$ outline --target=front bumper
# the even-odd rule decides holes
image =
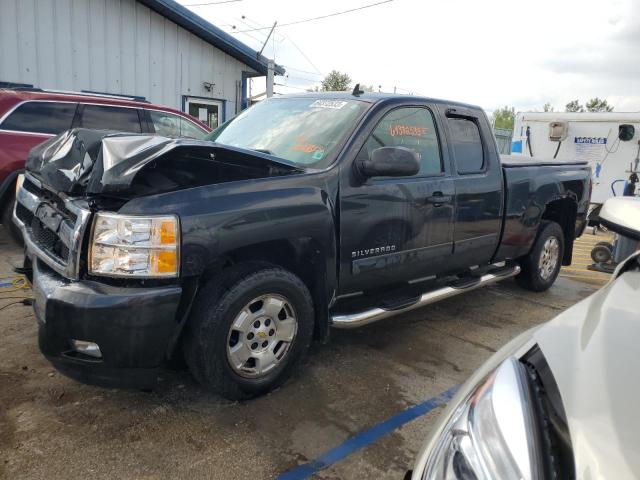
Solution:
[[[92,281],[71,282],[59,275],[37,258],[27,252],[33,267],[32,287],[34,294],[34,310],[39,326],[39,346],[46,358],[62,373],[81,382],[111,387],[136,388],[152,388],[157,380],[157,372],[169,352],[169,348],[179,329],[178,309],[183,288],[176,286],[148,288],[116,287]],[[71,345],[71,339],[95,342],[100,348],[103,358],[95,358],[75,351]]]

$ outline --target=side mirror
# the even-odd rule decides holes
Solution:
[[[369,159],[358,162],[358,169],[361,174],[366,177],[400,177],[416,175],[420,169],[420,161],[417,153],[409,148],[399,147],[383,147],[375,149],[371,154]]]
[[[640,240],[640,198],[636,197],[617,197],[606,200],[599,214],[600,222],[608,229],[623,236],[631,238],[636,240]]]

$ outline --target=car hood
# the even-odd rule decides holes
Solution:
[[[640,255],[636,254],[625,262],[614,279],[603,288],[532,333],[533,339],[541,349],[552,371],[560,391],[566,413],[574,451],[577,478],[593,479],[612,478],[637,478],[640,473],[640,440],[637,435],[640,430],[640,416],[638,412],[640,358],[638,344],[640,337]]]
[[[108,194],[129,197],[139,194],[149,194],[201,185],[298,173],[303,170],[285,161],[264,153],[232,147],[211,142],[186,139],[172,139],[155,135],[126,133],[102,130],[71,129],[33,148],[29,153],[26,169],[52,190],[72,195],[83,194]]]

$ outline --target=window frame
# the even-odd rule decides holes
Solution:
[[[45,99],[41,100],[37,99],[33,99],[29,100],[24,100],[17,103],[0,118],[0,132],[21,134],[28,135],[55,137],[57,134],[36,131],[16,130],[3,128],[5,121],[17,110],[25,104],[34,103],[44,103],[67,104],[75,105],[75,110],[69,128],[66,130],[73,128],[78,118],[78,112],[81,105],[79,101],[61,100],[53,100]]]
[[[376,182],[386,182],[396,180],[413,180],[443,177],[447,175],[447,171],[445,159],[443,152],[442,137],[440,131],[442,127],[438,122],[437,116],[434,108],[424,104],[404,104],[396,105],[381,112],[379,116],[375,121],[374,125],[370,128],[365,136],[361,146],[357,152],[355,158],[357,158],[368,141],[380,124],[388,115],[397,110],[402,109],[425,109],[431,116],[432,122],[436,135],[441,171],[433,174],[418,174],[410,176],[390,177],[374,177],[369,180]]]
[[[489,165],[490,157],[480,120],[479,116],[466,109],[458,108],[447,108],[445,111],[446,126],[450,140],[450,146],[456,173],[461,176],[472,175],[486,174],[489,169]],[[463,119],[474,123],[478,130],[483,157],[482,169],[478,170],[460,171],[460,169],[455,149],[453,144],[454,136],[449,124],[449,119]]]

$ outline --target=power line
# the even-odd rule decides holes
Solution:
[[[243,1],[241,0],[221,0],[219,1],[209,2],[193,4],[184,4],[183,6],[187,7],[191,7],[204,6],[222,4],[229,3],[233,3]]]
[[[303,91],[307,91],[308,89],[306,88],[289,85],[284,84],[274,83],[275,86],[280,86],[294,89]]]
[[[293,40],[290,36],[286,35],[285,34],[285,38],[289,40],[289,41],[308,62],[318,74],[324,76],[324,75],[311,60],[302,50]]]
[[[378,2],[347,10],[333,13],[311,18],[299,20],[287,23],[279,24],[280,27],[282,27],[299,24],[326,18],[332,17],[365,9],[384,4],[391,2],[395,0],[384,0]],[[234,32],[232,33],[242,33],[259,30],[264,30],[272,27],[261,27],[253,29]]]
[[[262,28],[265,26],[251,19],[245,14],[237,20],[252,29],[255,28]],[[276,31],[273,35],[281,38],[277,41],[280,43],[285,40],[284,34],[281,34]],[[267,35],[261,31],[260,34]],[[232,27],[235,29],[235,26]]]
[[[290,79],[299,80],[310,83],[318,83],[321,81],[318,79],[313,79],[305,77],[299,76],[292,76],[286,73],[285,78]]]
[[[291,70],[295,70],[293,71],[303,73],[320,76],[324,76],[324,74],[300,69],[292,67],[287,65],[283,65],[286,69]]]

